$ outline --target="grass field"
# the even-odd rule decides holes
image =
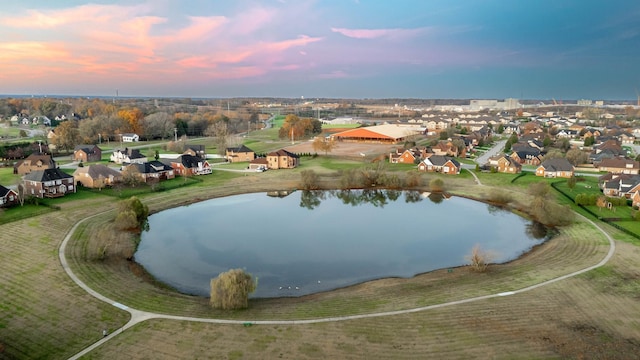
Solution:
[[[65,235],[77,220],[96,214],[78,229],[66,251],[73,270],[95,290],[126,305],[145,310],[193,316],[235,319],[305,319],[406,309],[518,289],[597,263],[608,250],[607,240],[588,223],[580,221],[561,230],[559,234],[526,256],[507,264],[492,266],[488,273],[477,274],[464,267],[427,273],[410,279],[383,279],[335,291],[296,298],[254,300],[247,311],[227,312],[212,310],[204,298],[182,295],[156,284],[131,262],[86,260],[95,232],[111,222],[118,197],[87,192],[78,194],[76,201],[60,202],[58,211],[2,225],[0,235],[0,260],[5,270],[0,275],[0,358],[66,358],[101,338],[103,329],[116,330],[128,320],[128,314],[93,298],[79,288],[66,276],[57,258],[57,249]],[[145,321],[117,336],[88,355],[94,359],[131,358],[218,358],[223,359],[256,358],[494,358],[517,359],[547,358],[626,359],[640,353],[640,319],[629,315],[640,313],[640,275],[637,271],[640,249],[632,238],[604,224],[617,241],[618,250],[611,262],[602,268],[525,293],[401,315],[307,325],[295,324],[242,326],[159,320]],[[363,165],[359,162],[318,157],[305,159],[299,169],[284,172],[240,173],[217,171],[190,184],[160,191],[140,193],[140,197],[154,211],[213,197],[265,190],[296,188],[303,169],[312,169],[328,176],[334,171]],[[471,174],[459,177],[445,177],[447,189],[467,195],[480,197],[490,189],[486,184],[513,192],[521,205],[527,204],[526,185],[536,179],[524,176],[511,183],[514,175],[480,174],[484,186],[474,186]]]

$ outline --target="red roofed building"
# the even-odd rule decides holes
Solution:
[[[417,126],[413,125],[387,124],[383,125],[357,128],[341,132],[331,135],[332,138],[339,141],[358,142],[373,143],[383,143],[394,144],[405,141],[406,138],[412,135],[419,134],[424,130]]]

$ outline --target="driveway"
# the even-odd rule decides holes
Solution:
[[[476,163],[480,165],[484,165],[488,162],[490,157],[500,154],[503,150],[507,140],[506,139],[504,140],[500,140],[494,143],[493,147],[488,150],[483,154],[475,159]]]

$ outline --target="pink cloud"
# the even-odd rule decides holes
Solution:
[[[359,29],[337,28],[332,27],[330,31],[338,33],[347,37],[358,39],[367,39],[388,38],[392,37],[396,38],[401,37],[407,37],[414,36],[427,30],[427,28],[407,29],[396,28],[386,29]]]
[[[218,32],[221,28],[223,26],[228,23],[228,19],[223,16],[210,16],[208,17],[189,17],[190,23],[187,27],[177,30],[175,33],[159,38],[160,41],[169,42],[184,42],[201,40]]]
[[[247,11],[240,14],[235,18],[234,25],[232,29],[232,33],[243,35],[251,34],[272,22],[276,14],[276,10],[258,7],[250,9]]]
[[[91,4],[58,10],[28,10],[22,14],[0,15],[0,35],[11,30],[14,40],[7,41],[8,37],[0,38],[0,64],[23,72],[21,76],[48,81],[54,78],[94,81],[109,83],[139,79],[158,81],[158,75],[162,73],[163,80],[191,78],[195,80],[211,79],[234,79],[256,77],[272,72],[300,70],[310,65],[296,63],[306,51],[290,52],[295,48],[303,48],[323,40],[322,37],[303,35],[297,37],[283,36],[273,32],[260,32],[267,26],[272,27],[276,21],[285,21],[283,13],[272,9],[259,7],[227,16],[193,16],[174,19],[167,16],[158,15],[159,9],[144,5],[136,6],[102,5]]]
[[[292,47],[307,46],[305,45],[323,40],[323,38],[319,37],[311,37],[303,35],[295,39],[293,39],[275,42],[261,44],[261,48],[267,51],[281,51],[286,50]]]

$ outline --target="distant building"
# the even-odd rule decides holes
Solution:
[[[123,133],[125,134],[121,134],[122,140],[122,142],[136,142],[140,140],[139,135],[138,135],[134,133]]]

